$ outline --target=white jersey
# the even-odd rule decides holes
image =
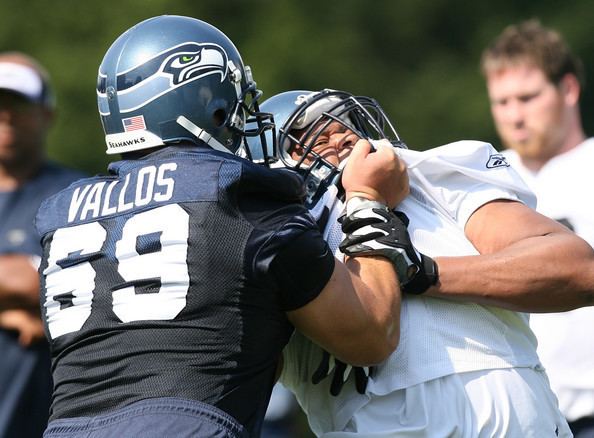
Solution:
[[[427,381],[456,373],[501,368],[526,367],[539,368],[539,361],[536,351],[536,340],[529,327],[528,315],[483,305],[463,303],[420,295],[405,295],[402,302],[400,343],[397,349],[385,362],[378,366],[367,388],[367,393],[380,396]],[[461,141],[426,151],[398,150],[398,154],[407,164],[411,190],[410,195],[397,207],[410,218],[409,231],[414,246],[421,252],[430,256],[449,256],[478,254],[476,250],[464,235],[464,227],[471,214],[482,205],[496,199],[518,200],[532,207],[536,204],[534,196],[501,155],[488,143],[472,141]],[[353,385],[347,382],[340,397],[329,396],[328,381],[312,386],[311,377],[319,364],[322,350],[301,335],[296,333],[285,350],[282,383],[295,393],[300,404],[309,416],[311,427],[317,433],[342,429],[355,411],[368,402],[369,396],[357,394]],[[339,226],[331,217],[326,232],[331,247],[335,247],[342,237]],[[328,205],[333,202],[332,213],[335,218],[343,208],[331,192],[322,200]],[[319,207],[311,212],[317,214]]]
[[[547,371],[553,391],[557,394],[561,411],[571,421],[587,416],[594,416],[594,307],[586,307],[569,312],[548,314],[535,314],[531,316],[530,324],[538,340],[538,353]],[[592,167],[594,160],[594,137],[569,151],[551,159],[536,174],[524,167],[515,151],[505,151],[508,160],[538,197],[537,210],[541,213],[568,225],[580,236],[594,247],[594,204],[592,200],[592,189],[594,185],[594,174]]]

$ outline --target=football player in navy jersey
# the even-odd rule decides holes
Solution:
[[[44,202],[35,220],[44,248],[40,269],[42,313],[51,347],[54,388],[50,422],[44,436],[145,437],[234,437],[257,436],[267,406],[280,353],[295,328],[339,358],[360,365],[377,363],[393,351],[398,342],[400,293],[397,277],[402,266],[410,267],[403,251],[394,250],[387,256],[349,258],[344,264],[335,259],[303,202],[303,180],[295,172],[268,168],[240,157],[245,136],[260,136],[263,155],[270,153],[263,133],[272,127],[269,115],[258,112],[259,91],[233,43],[217,28],[189,17],[161,16],[145,20],[122,34],[109,48],[100,66],[97,89],[98,104],[109,154],[122,154],[122,160],[110,163],[108,175],[81,180]],[[407,236],[391,209],[408,193],[408,179],[401,161],[388,149],[375,151],[363,143],[354,145],[349,165],[343,171],[343,184],[351,213],[362,220],[350,222],[347,236],[361,231],[367,221],[380,222],[393,230],[392,243]],[[257,127],[246,131],[248,119]]]

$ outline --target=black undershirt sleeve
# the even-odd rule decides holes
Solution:
[[[303,306],[317,297],[329,281],[334,269],[335,259],[327,244],[323,239],[318,230],[309,229],[295,237],[278,251],[271,264],[269,272],[274,278],[279,289],[281,305],[285,311],[294,310]]]

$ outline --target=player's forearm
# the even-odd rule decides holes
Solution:
[[[395,350],[399,342],[400,330],[400,318],[401,296],[398,280],[391,262],[383,257],[350,257],[346,263],[350,271],[358,277],[363,284],[357,284],[357,298],[365,310],[364,314],[367,320],[361,321],[361,329],[368,328],[364,331],[368,334],[366,338],[359,341],[369,345],[369,343],[379,343],[377,349],[381,352],[376,359],[367,363],[348,361],[348,363],[362,365],[371,365],[382,361]]]
[[[440,283],[428,290],[428,295],[497,306],[512,310],[528,312],[552,312],[565,311],[580,307],[594,305],[594,252],[587,243],[570,233],[553,233],[549,235],[535,237],[519,242],[493,254],[477,256],[453,257],[436,257],[440,273]]]
[[[26,347],[44,338],[43,324],[37,313],[20,309],[13,310],[8,310],[0,311],[0,329],[9,330],[18,333],[19,342]]]
[[[24,255],[5,255],[0,257],[0,310],[5,309],[39,309],[39,279],[37,271],[30,262],[28,257]]]
[[[286,313],[294,326],[313,341],[342,361],[359,366],[373,365],[383,361],[397,346],[399,335],[400,293],[394,269],[389,261],[382,257],[357,257],[349,260],[345,265],[337,262],[332,277],[322,292],[313,300],[304,306]]]

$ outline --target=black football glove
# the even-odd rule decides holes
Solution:
[[[410,239],[407,228],[409,221],[408,217],[402,212],[390,210],[387,206],[375,201],[359,200],[356,208],[349,214],[342,217],[342,227],[345,237],[339,246],[340,250],[348,256],[363,256],[380,255],[388,258],[394,266],[400,282],[401,290],[406,293],[419,294],[424,292],[431,286],[437,283],[438,277],[437,266],[433,259],[416,251]]]
[[[332,372],[332,381],[330,387],[330,394],[333,396],[338,396],[348,379],[352,370],[354,372],[355,380],[355,387],[358,393],[365,394],[366,389],[369,378],[373,373],[373,367],[354,367],[343,362],[337,359],[324,350],[322,359],[318,367],[312,376],[312,383],[317,384],[328,377]]]

